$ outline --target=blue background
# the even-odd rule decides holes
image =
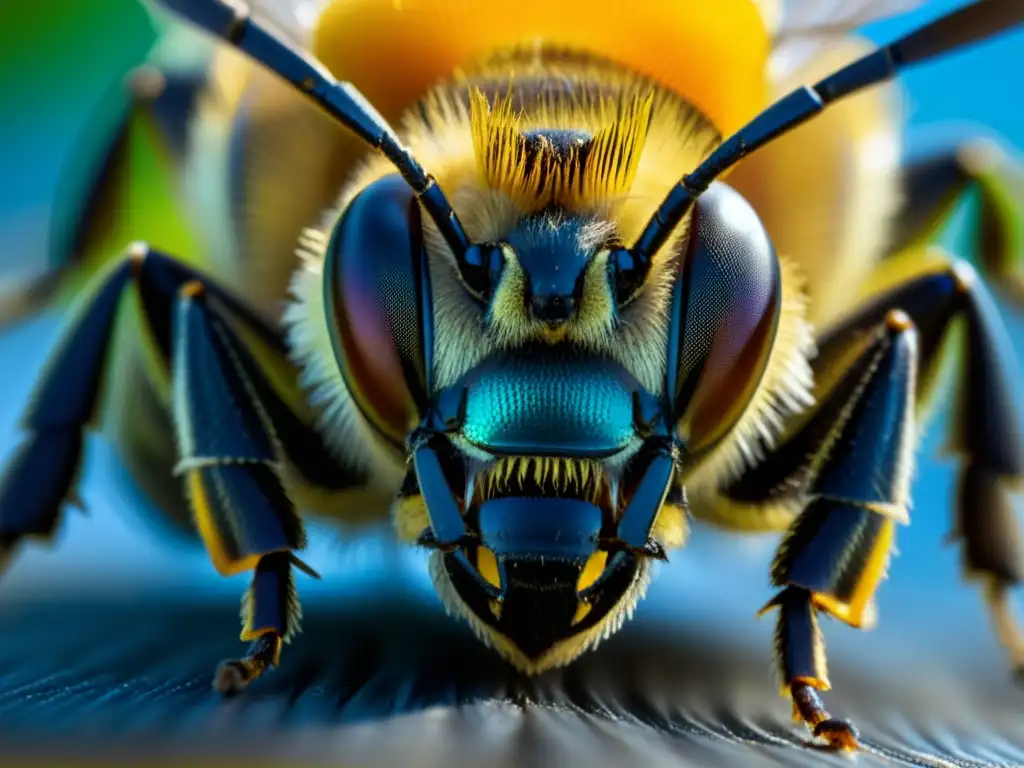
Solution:
[[[88,118],[114,78],[143,56],[154,35],[149,21],[127,0],[51,0],[33,5],[5,3],[0,6],[0,221],[0,274],[45,260],[49,204]],[[90,511],[88,517],[72,512],[59,537],[64,558],[32,546],[8,573],[3,590],[62,591],[79,589],[114,590],[125,599],[157,587],[191,589],[198,600],[208,595],[242,594],[246,578],[215,579],[202,551],[171,547],[150,535],[139,513],[144,504],[102,437],[91,438],[82,492]],[[833,659],[862,659],[897,648],[920,655],[929,653],[921,638],[940,631],[969,658],[1001,660],[976,591],[960,584],[958,551],[940,544],[951,523],[952,463],[936,460],[943,436],[941,411],[931,423],[914,485],[913,525],[899,535],[899,550],[879,597],[881,626],[864,635],[832,623],[827,630]],[[907,145],[909,151],[928,134],[979,125],[1024,148],[1024,101],[1020,83],[1024,65],[1024,32],[1018,32],[911,71],[903,81],[910,94]],[[776,536],[734,537],[698,528],[687,549],[664,569],[638,616],[659,620],[681,602],[710,621],[747,633],[767,650],[769,623],[755,623],[751,616],[771,595],[766,571]],[[386,537],[313,528],[308,562],[325,576],[321,583],[300,582],[301,593],[361,591],[386,582],[433,598],[420,553],[393,547]],[[54,335],[53,316],[29,322],[0,335],[0,456],[14,447],[17,415]],[[870,37],[883,42],[962,2],[939,0],[920,12],[870,26]],[[1008,317],[1018,354],[1024,354],[1024,323],[1018,314]]]

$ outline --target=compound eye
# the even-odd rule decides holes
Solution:
[[[761,381],[774,342],[781,308],[780,268],[775,250],[755,211],[740,194],[724,184],[716,183],[697,202],[687,252],[681,261],[676,312],[681,312],[678,339],[678,374],[675,401],[677,432],[691,454],[712,448],[738,421]]]
[[[386,439],[399,447],[425,408],[427,384],[424,349],[427,333],[423,326],[424,287],[429,286],[425,265],[419,205],[410,187],[399,175],[390,175],[374,182],[357,194],[342,214],[332,234],[324,265],[325,300],[335,357],[348,390],[363,416]]]

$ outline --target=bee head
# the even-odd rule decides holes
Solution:
[[[765,370],[780,311],[778,259],[755,213],[737,193],[720,184],[700,199],[690,236],[677,255],[662,351],[665,362],[660,386],[644,386],[615,353],[541,337],[489,348],[460,376],[438,387],[432,357],[448,340],[435,338],[430,271],[417,199],[398,175],[375,180],[354,197],[337,222],[325,254],[323,288],[334,353],[347,392],[367,423],[408,460],[408,473],[398,501],[401,535],[434,550],[431,572],[445,605],[467,618],[477,632],[525,672],[566,663],[616,630],[634,608],[649,580],[652,561],[665,555],[656,529],[669,507],[664,503],[679,472],[728,433],[746,407]],[[499,246],[474,246],[473,253],[489,254],[489,271],[497,277],[488,306],[499,306],[510,275],[524,275],[523,290],[515,292],[517,307],[550,309],[552,294],[572,298],[570,320],[532,316],[549,331],[577,320],[588,299],[587,279],[600,278],[603,298],[614,307],[617,272],[600,250],[580,246],[587,218],[545,208],[521,219]]]
[[[360,188],[339,214],[324,254],[322,287],[331,343],[346,393],[364,421],[407,462],[407,476],[395,507],[401,536],[432,549],[432,574],[441,599],[520,669],[534,672],[569,661],[616,630],[635,607],[650,577],[652,561],[664,557],[664,515],[676,514],[676,531],[684,529],[681,509],[664,503],[690,454],[710,450],[735,425],[763,374],[779,316],[778,261],[758,218],[738,194],[719,184],[700,200],[686,236],[674,240],[661,267],[664,302],[643,304],[651,283],[635,280],[630,258],[609,215],[616,197],[629,192],[647,124],[649,102],[639,97],[619,101],[611,132],[530,126],[503,117],[501,104],[473,123],[475,135],[488,134],[477,153],[478,171],[492,191],[514,202],[515,214],[497,235],[439,259],[422,218],[423,200],[399,174],[376,177]],[[431,290],[432,273],[439,269],[460,294],[459,314],[484,331],[476,335],[445,334],[446,293]],[[435,365],[450,345],[476,344],[462,367]],[[640,335],[637,307],[656,310],[662,331]],[[648,371],[628,363],[642,357]]]

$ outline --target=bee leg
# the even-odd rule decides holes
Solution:
[[[191,119],[209,78],[205,60],[201,65],[178,66],[165,66],[158,53],[154,59],[134,69],[129,75],[128,84],[138,111],[144,115],[161,141],[162,147],[178,167],[185,161],[188,148]]]
[[[307,482],[330,490],[357,487],[362,476],[334,462],[303,412],[292,407],[297,372],[287,361],[287,348],[275,329],[267,325],[224,289],[173,259],[142,246],[135,246],[124,260],[106,274],[81,303],[50,358],[22,421],[30,433],[0,482],[0,539],[5,553],[23,536],[55,529],[62,501],[73,497],[84,431],[96,410],[110,338],[122,292],[130,282],[138,290],[145,317],[161,361],[169,367],[173,421],[177,431],[178,463],[175,471],[182,479],[194,522],[218,573],[231,575],[255,569],[254,586],[249,592],[243,640],[261,641],[243,666],[249,681],[279,655],[280,646],[298,626],[299,607],[291,580],[291,565],[316,575],[292,553],[305,545],[305,534],[286,487]]]
[[[109,273],[91,293],[84,298],[43,370],[29,403],[19,422],[25,436],[0,478],[0,566],[6,566],[16,546],[26,537],[50,538],[59,526],[63,504],[77,500],[76,488],[83,452],[84,430],[96,415],[105,360],[123,289],[132,278],[132,263],[125,262]]]
[[[858,747],[858,734],[856,728],[847,721],[832,718],[826,710],[818,692],[829,688],[825,648],[818,620],[818,613],[809,591],[794,586],[781,591],[764,610],[775,608],[779,610],[775,634],[775,647],[776,663],[793,704],[793,717],[795,722],[803,722],[811,729],[813,736],[834,751],[855,751]]]
[[[253,643],[245,657],[220,664],[213,686],[226,695],[240,690],[280,661],[281,646],[298,630],[301,611],[291,574],[293,564],[313,576],[317,575],[292,554],[305,546],[305,532],[279,476],[280,452],[274,421],[259,394],[270,389],[230,326],[216,310],[216,298],[207,296],[202,284],[193,280],[180,288],[174,327],[173,414],[178,430],[179,472],[184,478],[196,523],[216,569],[224,576],[254,569],[253,581],[243,601],[244,624],[240,639]]]
[[[226,697],[238,694],[266,671],[278,665],[282,647],[282,638],[280,634],[269,631],[252,642],[245,656],[240,658],[221,662],[216,671],[213,686],[216,691]]]
[[[76,486],[82,460],[85,430],[97,422],[111,340],[125,288],[133,284],[141,295],[144,312],[162,360],[170,364],[172,341],[172,308],[176,291],[198,275],[183,265],[142,245],[131,246],[126,257],[106,270],[81,297],[45,365],[19,422],[26,435],[0,477],[0,564],[6,563],[17,544],[27,536],[49,538],[59,525],[63,504],[77,501]],[[272,346],[274,332],[224,291],[211,283],[207,290],[223,309],[251,330],[249,335],[262,337]]]
[[[859,333],[892,307],[899,307],[908,313],[921,333],[921,366],[915,394],[919,413],[923,413],[936,393],[949,352],[960,352],[957,369],[959,385],[946,451],[960,461],[955,522],[950,539],[961,542],[964,578],[979,582],[996,634],[1018,674],[1024,667],[1024,637],[1009,606],[1009,588],[1024,581],[1024,547],[1011,496],[1024,477],[1024,440],[1015,395],[1018,366],[1010,339],[996,307],[981,281],[969,266],[935,251],[920,255],[917,273],[909,272],[904,281],[873,298],[849,318],[822,336],[820,349],[827,358],[842,336]]]
[[[807,503],[782,543],[773,566],[773,581],[781,587],[807,590],[814,607],[858,628],[874,621],[872,596],[883,575],[897,524],[905,520],[906,495],[912,460],[909,436],[937,388],[944,361],[954,342],[962,348],[961,382],[949,450],[962,461],[954,537],[963,543],[965,575],[981,580],[996,633],[1018,670],[1024,658],[1024,639],[1008,608],[1008,589],[1024,580],[1024,548],[1008,494],[1024,475],[1024,443],[1013,395],[1015,358],[994,304],[970,268],[951,259],[922,253],[916,268],[818,337],[819,356],[814,360],[816,410],[785,433],[764,462],[722,490],[723,497],[746,504],[791,502]],[[850,428],[862,422],[876,426],[861,437]],[[881,341],[877,329],[886,328],[883,355],[875,361]],[[912,408],[903,403],[903,389],[912,395]],[[883,397],[878,382],[888,381],[889,394]],[[963,335],[949,333],[955,327],[964,330]]]
[[[272,553],[261,558],[256,567],[251,585],[243,600],[242,610],[244,625],[241,639],[251,643],[246,655],[239,659],[223,661],[218,667],[214,680],[214,689],[225,695],[232,695],[239,692],[269,669],[279,664],[283,642],[298,630],[301,611],[291,572],[292,562],[288,553]]]
[[[913,400],[917,362],[917,333],[905,312],[890,311],[881,323],[862,334],[843,337],[842,373],[822,377],[827,388],[817,410],[789,443],[806,446],[819,442],[818,449],[805,476],[804,507],[783,538],[772,566],[772,581],[782,592],[762,610],[779,609],[775,648],[776,666],[782,677],[782,694],[793,699],[795,716],[806,724],[834,750],[856,749],[856,735],[851,725],[829,718],[816,693],[829,689],[823,644],[816,620],[820,609],[858,628],[874,622],[873,595],[886,570],[897,524],[906,522],[906,505],[915,434]]]
[[[1006,298],[1019,306],[1024,305],[1024,209],[1019,191],[1024,187],[1024,168],[1012,158],[1009,151],[993,138],[976,136],[937,146],[911,160],[903,170],[905,203],[901,214],[897,219],[891,251],[895,254],[904,254],[927,245],[951,216],[967,195],[973,193],[976,216],[971,232],[973,239],[972,249],[986,275]]]

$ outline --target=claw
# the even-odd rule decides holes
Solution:
[[[238,694],[270,668],[276,667],[279,662],[282,643],[281,637],[274,633],[269,633],[260,637],[253,642],[246,656],[240,659],[221,662],[218,666],[213,683],[214,689],[225,697],[229,697]]]
[[[794,719],[804,722],[811,730],[813,735],[820,742],[808,742],[807,747],[835,752],[854,752],[859,750],[859,735],[855,727],[848,721],[832,718],[826,710],[816,689],[806,682],[797,682],[792,684],[791,689],[794,707]]]
[[[837,719],[826,719],[813,728],[814,737],[826,742],[825,749],[838,752],[856,752],[859,748],[859,735],[856,728],[848,721]]]

